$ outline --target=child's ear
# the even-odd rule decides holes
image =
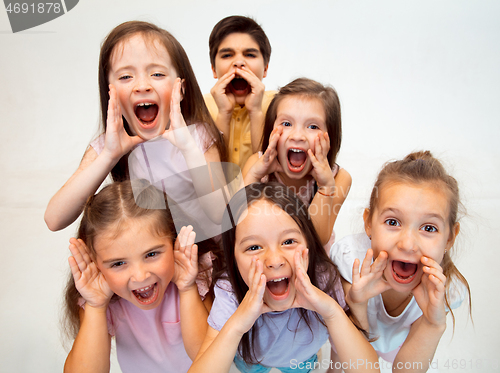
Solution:
[[[181,79],[181,101],[183,100],[185,93],[185,88],[186,84],[185,79]]]
[[[367,236],[371,238],[371,227],[370,214],[370,210],[367,208],[366,207],[363,213],[363,216],[365,231],[367,235]]]
[[[446,251],[448,251],[452,248],[457,237],[460,231],[460,224],[458,221],[454,226],[451,232],[450,231],[450,236],[447,242],[446,247]]]
[[[216,71],[214,66],[212,64],[211,69],[212,67],[213,77],[216,79],[218,79]]]
[[[265,67],[263,77],[264,79],[267,75],[267,73],[269,64],[268,63]]]

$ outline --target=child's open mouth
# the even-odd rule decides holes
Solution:
[[[240,77],[235,77],[230,83],[233,90],[236,94],[242,94],[246,93],[248,86],[248,82],[244,79]]]
[[[132,290],[132,292],[137,299],[140,304],[144,305],[148,305],[154,303],[158,297],[158,283],[154,283],[154,284],[147,286],[143,288]]]
[[[416,273],[418,268],[417,264],[399,261],[392,261],[392,269],[394,278],[397,282],[402,284],[406,284],[410,283],[413,279]]]
[[[274,299],[279,300],[283,299],[287,297],[289,292],[289,278],[287,277],[282,277],[280,278],[274,279],[267,282],[266,285],[269,292]]]
[[[293,148],[289,149],[287,154],[288,162],[288,168],[293,172],[300,172],[304,169],[307,159],[307,154],[304,150],[296,148]]]
[[[143,125],[147,127],[152,125],[156,118],[158,114],[159,109],[157,104],[145,102],[144,103],[140,103],[136,105],[135,110],[135,114],[138,119]]]

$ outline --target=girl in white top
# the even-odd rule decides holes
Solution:
[[[245,186],[254,182],[277,181],[293,189],[308,207],[311,218],[322,243],[330,248],[334,241],[333,227],[341,207],[350,190],[351,178],[348,172],[335,163],[340,148],[342,136],[340,102],[335,90],[316,81],[304,78],[299,78],[282,87],[275,96],[266,113],[261,149],[263,153],[251,155],[243,169]]]
[[[332,247],[331,256],[342,274],[346,300],[351,310],[373,339],[372,343],[379,355],[393,364],[393,370],[400,372],[424,372],[428,370],[440,339],[446,328],[446,313],[461,304],[464,298],[470,295],[468,283],[455,266],[451,258],[454,243],[460,229],[458,220],[459,192],[457,181],[449,175],[439,161],[427,151],[409,154],[402,160],[387,163],[379,174],[371,195],[369,207],[364,211],[365,235],[351,236],[341,240]]]
[[[102,44],[99,62],[99,87],[103,129],[101,137],[87,149],[77,170],[49,202],[45,214],[46,225],[53,231],[65,228],[79,216],[88,197],[95,193],[110,172],[114,181],[129,180],[128,157],[132,149],[140,143],[161,136],[177,147],[188,170],[225,159],[225,148],[222,143],[222,139],[204,103],[203,97],[184,49],[170,33],[148,22],[130,21],[115,27]],[[187,124],[189,128],[194,125],[204,143],[201,150],[191,131],[183,131]],[[206,190],[206,179],[199,183],[194,177],[185,183],[197,189]],[[184,190],[185,185],[179,185],[178,189]],[[170,162],[163,162],[166,168]],[[219,212],[222,217],[223,205]],[[212,212],[207,209],[209,217]]]
[[[377,354],[349,319],[343,309],[344,301],[337,270],[324,251],[303,203],[297,198],[291,189],[278,183],[254,183],[239,191],[230,201],[223,219],[223,232],[224,266],[215,275],[215,297],[208,321],[209,326],[205,340],[189,372],[228,372],[233,361],[241,372],[269,372],[273,366],[284,372],[308,372],[318,367],[315,355],[329,336],[336,347],[342,364],[346,372],[376,372]]]

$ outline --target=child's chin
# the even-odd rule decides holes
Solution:
[[[292,308],[293,303],[294,299],[290,293],[287,298],[282,300],[278,300],[274,299],[271,295],[265,294],[268,296],[265,296],[264,301],[269,307],[272,311],[276,312],[285,311],[291,308]]]

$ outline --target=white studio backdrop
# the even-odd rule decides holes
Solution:
[[[67,353],[63,346],[59,326],[63,288],[68,272],[68,239],[76,233],[77,223],[57,233],[50,232],[43,221],[43,214],[50,198],[75,170],[88,144],[97,133],[99,120],[97,72],[100,43],[111,29],[122,22],[135,19],[152,22],[170,31],[186,49],[203,92],[207,93],[214,84],[208,54],[208,37],[213,26],[222,18],[233,14],[253,16],[266,32],[273,47],[268,75],[264,80],[267,89],[276,89],[297,77],[305,76],[336,87],[342,103],[343,141],[338,163],[353,176],[353,187],[336,224],[337,238],[362,230],[361,216],[376,176],[384,162],[402,157],[413,150],[428,149],[440,158],[459,182],[468,214],[462,221],[462,233],[457,245],[457,265],[468,280],[472,290],[474,325],[467,318],[465,305],[456,312],[456,326],[453,334],[451,319],[436,353],[440,371],[500,372],[499,309],[497,262],[500,165],[500,30],[500,2],[471,0],[287,1],[254,0],[246,4],[227,0],[201,1],[143,0],[82,0],[70,12],[50,22],[19,33],[12,33],[6,11],[0,10],[0,115],[3,142],[0,148],[0,232],[2,237],[0,271],[0,372],[61,372]],[[114,360],[112,372],[121,371]]]

